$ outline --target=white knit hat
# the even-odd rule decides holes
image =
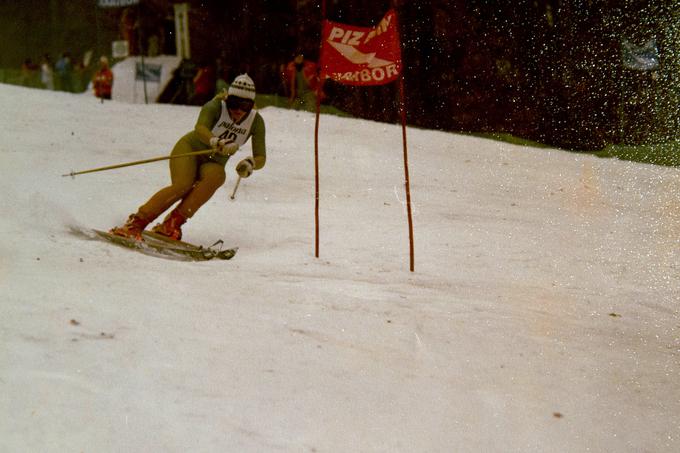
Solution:
[[[254,100],[256,95],[255,86],[253,80],[246,74],[241,74],[234,79],[228,90],[228,95],[236,96],[242,98]]]

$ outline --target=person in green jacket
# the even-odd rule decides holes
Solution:
[[[172,150],[172,156],[211,148],[214,152],[208,155],[188,156],[170,159],[171,184],[156,193],[134,213],[130,215],[126,223],[109,231],[115,235],[142,240],[142,231],[154,220],[178,201],[178,205],[165,217],[164,221],[153,227],[152,231],[175,240],[180,240],[182,236],[181,226],[205,203],[226,180],[225,164],[234,153],[252,137],[252,156],[245,157],[235,166],[239,177],[247,178],[256,170],[263,168],[266,162],[265,129],[264,120],[254,107],[256,92],[254,82],[246,73],[235,78],[225,94],[218,95],[202,107],[194,130],[181,137]]]

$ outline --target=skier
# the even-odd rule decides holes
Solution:
[[[247,74],[241,74],[235,78],[227,91],[226,96],[222,93],[204,105],[201,110],[194,130],[181,137],[172,150],[172,156],[205,149],[206,145],[214,150],[214,154],[181,157],[170,160],[171,184],[157,192],[135,213],[130,215],[127,222],[123,225],[109,230],[115,235],[142,240],[142,230],[176,202],[181,201],[167,216],[163,221],[152,228],[153,232],[175,240],[180,240],[182,236],[181,226],[205,203],[226,180],[224,167],[229,158],[252,136],[252,155],[241,160],[236,167],[237,174],[243,178],[249,177],[253,171],[264,167],[266,160],[265,135],[265,123],[260,114],[254,109],[255,84]]]

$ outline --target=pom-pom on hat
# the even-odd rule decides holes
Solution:
[[[227,92],[229,96],[234,96],[242,98],[254,100],[256,95],[255,86],[253,80],[246,74],[241,74],[234,79]]]

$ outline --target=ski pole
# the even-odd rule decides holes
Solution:
[[[77,175],[102,171],[143,164],[162,160],[166,160],[184,157],[192,156],[205,155],[215,153],[214,149],[203,150],[181,154],[164,156],[142,160],[120,164],[86,170],[75,172],[74,171],[62,175],[62,177],[69,176],[74,177]]]
[[[239,186],[241,180],[241,176],[239,176],[235,184],[234,188],[230,197],[231,201],[235,199],[235,195]]]

